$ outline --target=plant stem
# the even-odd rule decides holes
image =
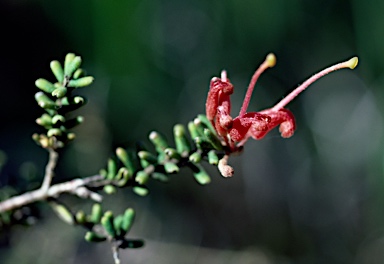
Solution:
[[[56,167],[59,155],[58,154],[53,148],[50,148],[48,149],[49,153],[49,159],[45,169],[45,174],[41,188],[43,191],[47,191],[51,185],[53,177],[54,177],[54,170]]]
[[[357,66],[358,62],[358,58],[357,57],[353,57],[347,61],[341,62],[331,66],[315,74],[295,89],[278,103],[270,110],[274,111],[278,111],[282,109],[297,96],[306,89],[309,85],[313,83],[320,78],[334,71],[339,70],[344,68],[348,68],[353,69]]]
[[[71,193],[76,195],[82,198],[89,198],[98,202],[101,202],[102,196],[87,189],[85,186],[90,184],[105,180],[102,175],[95,175],[85,178],[81,179],[81,178],[71,180],[67,182],[56,184],[48,187],[48,189],[44,189],[44,183],[41,188],[16,196],[10,198],[4,201],[0,202],[0,213],[3,212],[16,209],[38,201],[42,201],[48,198],[53,197],[57,197],[63,193]]]
[[[240,116],[244,115],[246,112],[255,86],[257,81],[260,76],[265,70],[274,66],[276,62],[276,58],[274,54],[270,53],[271,54],[268,54],[265,60],[255,72],[251,79],[250,83],[247,90],[239,115]]]
[[[116,243],[112,243],[112,252],[115,264],[120,264],[119,251],[118,245]]]

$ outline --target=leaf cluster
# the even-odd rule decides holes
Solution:
[[[36,119],[36,123],[45,129],[45,133],[38,134],[34,134],[33,137],[37,144],[45,148],[50,148],[55,149],[64,147],[64,145],[75,138],[75,134],[68,130],[83,122],[83,116],[78,116],[68,119],[67,114],[83,106],[86,102],[84,97],[77,95],[73,95],[73,91],[78,88],[90,85],[94,79],[92,76],[87,76],[84,70],[80,68],[82,60],[81,57],[69,52],[65,57],[64,68],[60,62],[55,60],[50,63],[50,67],[56,79],[55,84],[43,78],[36,80],[35,85],[41,90],[35,94],[35,99],[40,107],[46,111],[40,117]]]
[[[101,170],[100,173],[110,183],[104,186],[104,191],[109,194],[116,192],[116,188],[132,187],[133,192],[139,195],[144,196],[149,193],[147,186],[148,181],[151,179],[163,182],[168,182],[172,174],[178,173],[182,167],[189,168],[197,182],[202,185],[210,183],[211,179],[201,163],[205,161],[212,165],[218,165],[225,152],[211,124],[208,120],[205,115],[198,115],[194,120],[188,123],[188,130],[182,124],[176,124],[173,129],[174,146],[170,145],[165,137],[160,132],[152,131],[149,135],[149,140],[153,146],[156,152],[152,152],[142,144],[139,144],[135,150],[127,150],[120,147],[116,149],[116,156],[109,159],[106,168]]]

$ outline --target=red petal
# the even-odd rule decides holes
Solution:
[[[282,137],[287,138],[291,137],[293,135],[296,128],[295,119],[293,113],[286,109],[281,109],[278,111],[272,111],[271,109],[267,109],[260,112],[259,113],[267,115],[271,118],[271,120],[268,124],[267,130],[261,131],[252,127],[249,132],[251,136],[255,139],[260,139],[264,137],[267,133],[277,126],[280,125],[279,129]]]
[[[220,78],[214,77],[211,81],[210,85],[210,89],[208,93],[206,104],[206,114],[207,118],[211,121],[215,118],[217,111],[217,109],[220,104],[222,100],[227,100],[226,98],[221,98],[220,100],[220,94],[222,93],[227,96],[233,93],[233,86],[229,81],[223,82]],[[228,96],[228,101],[229,101],[229,97]]]
[[[242,116],[237,117],[233,120],[233,124],[231,129],[229,133],[232,140],[236,142],[239,142],[245,139],[248,133],[251,128],[256,131],[263,131],[268,129],[268,125],[271,120],[271,119],[268,115],[257,113],[259,112],[249,112],[251,113],[247,113]]]

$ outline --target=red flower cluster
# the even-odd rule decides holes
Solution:
[[[268,54],[265,60],[254,74],[249,85],[242,107],[238,116],[233,119],[230,115],[231,105],[230,96],[233,92],[234,88],[227,77],[226,71],[222,71],[221,78],[216,77],[212,78],[206,104],[206,115],[214,127],[222,142],[222,144],[228,147],[228,154],[239,151],[246,141],[251,137],[255,139],[261,139],[270,131],[278,125],[282,137],[287,138],[291,137],[294,133],[296,127],[294,115],[284,107],[311,84],[318,79],[327,74],[338,69],[347,68],[353,69],[357,66],[358,58],[354,57],[347,61],[339,63],[327,68],[312,76],[273,107],[257,112],[247,112],[248,107],[254,87],[259,77],[266,69],[274,66],[276,62],[276,58],[274,54]]]

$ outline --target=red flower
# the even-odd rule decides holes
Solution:
[[[327,68],[312,76],[273,107],[268,109],[257,112],[247,112],[247,110],[254,87],[258,78],[266,69],[274,66],[276,62],[275,54],[268,54],[265,60],[253,75],[240,111],[239,115],[233,119],[230,115],[231,105],[230,96],[233,92],[234,88],[227,77],[226,71],[222,71],[221,78],[215,77],[211,80],[206,103],[206,115],[214,127],[222,142],[222,144],[228,147],[227,154],[223,160],[228,171],[230,167],[226,163],[229,154],[240,151],[245,142],[251,137],[255,139],[261,139],[270,131],[278,125],[282,137],[287,138],[291,137],[294,133],[296,127],[294,115],[284,107],[311,84],[321,77],[333,71],[344,68],[354,69],[358,62],[358,58],[354,57],[347,61],[339,63]]]

